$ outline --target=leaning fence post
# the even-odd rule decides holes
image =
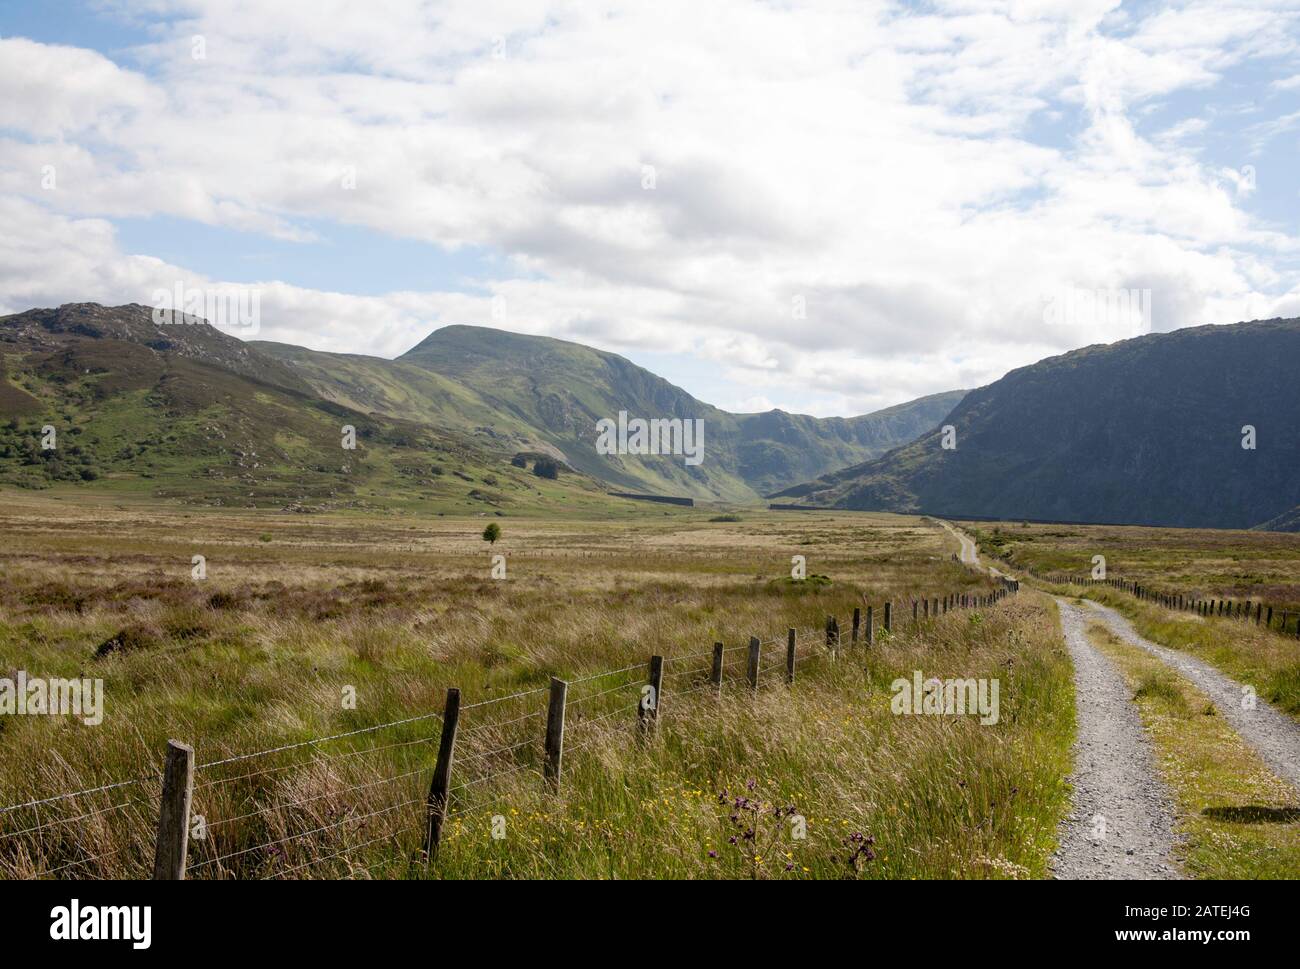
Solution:
[[[722,687],[724,655],[724,647],[722,642],[715,642],[713,648],[711,676],[710,680],[720,695]]]
[[[751,637],[749,644],[747,671],[747,677],[751,690],[756,691],[758,686],[760,655],[761,646],[758,637]]]
[[[568,683],[558,678],[551,677],[546,729],[545,746],[544,778],[553,791],[558,791],[561,779],[566,705]]]
[[[427,801],[426,830],[424,852],[426,865],[436,859],[442,827],[446,817],[449,791],[458,723],[460,700],[460,690],[454,687],[447,690],[441,728],[439,751]]]
[[[786,683],[791,685],[794,681],[796,660],[796,630],[791,627],[788,631],[786,658]]]
[[[874,643],[874,620],[873,607],[868,604],[866,614],[865,641],[866,646],[871,647]]]
[[[643,733],[652,733],[657,725],[662,697],[663,656],[653,655],[650,659],[647,686],[643,687],[642,698],[638,706],[638,713]]]
[[[192,747],[175,740],[169,740],[162,785],[153,877],[154,880],[181,880],[185,878],[194,768]]]

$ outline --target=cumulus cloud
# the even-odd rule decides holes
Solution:
[[[590,342],[617,351],[650,350],[708,358],[752,400],[809,401],[845,414],[952,387],[979,385],[1049,353],[1129,335],[1130,320],[1086,317],[1045,322],[1044,306],[1064,290],[1151,289],[1154,328],[1233,321],[1295,299],[1295,239],[1242,208],[1255,183],[1197,157],[1208,123],[1181,116],[1145,135],[1142,113],[1178,94],[1211,91],[1234,66],[1292,54],[1300,16],[1289,4],[1187,2],[1139,15],[1110,2],[936,2],[921,10],[889,2],[685,3],[282,2],[270,6],[239,0],[118,0],[121,9],[155,22],[155,41],[114,61],[99,53],[11,38],[0,42],[0,184],[6,237],[0,299],[10,309],[74,299],[147,301],[141,293],[205,271],[122,253],[108,219],[161,214],[294,240],[343,224],[450,249],[470,245],[506,255],[500,277],[465,292],[406,291],[368,297],[263,280],[263,336],[325,349],[395,355],[444,322],[476,322]],[[58,172],[56,190],[41,185],[46,165]]]

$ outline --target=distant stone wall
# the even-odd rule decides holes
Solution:
[[[639,500],[671,504],[688,507],[694,507],[694,498],[618,492],[609,492],[611,496],[635,500]]]

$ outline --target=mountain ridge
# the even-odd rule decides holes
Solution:
[[[1300,445],[1291,429],[1300,418],[1300,402],[1288,364],[1300,349],[1300,320],[1275,319],[1224,325],[1207,325],[1084,347],[1022,367],[967,395],[943,421],[955,428],[957,448],[945,451],[939,427],[881,456],[781,491],[779,497],[843,508],[919,512],[937,515],[1198,527],[1251,528],[1278,518],[1300,503]],[[1259,432],[1256,449],[1241,448],[1246,425]]]
[[[619,356],[573,343],[465,325],[436,330],[396,361],[356,354],[334,354],[265,341],[241,341],[198,319],[158,325],[149,306],[82,303],[30,310],[0,318],[0,411],[11,420],[0,436],[0,481],[43,487],[54,481],[169,479],[167,489],[183,493],[188,472],[199,494],[209,485],[221,502],[263,497],[349,501],[405,489],[446,498],[454,492],[438,469],[448,454],[458,463],[449,470],[477,483],[504,475],[521,494],[535,483],[519,477],[509,459],[519,452],[560,459],[582,489],[646,492],[750,503],[768,490],[859,459],[921,432],[949,410],[963,392],[941,394],[861,417],[823,419],[775,411],[731,416]],[[708,420],[705,467],[687,467],[680,457],[601,456],[594,447],[596,416],[615,415],[620,408],[657,417],[702,417]],[[54,455],[34,450],[32,421],[40,415],[75,435],[89,435]],[[362,441],[392,448],[340,456],[338,433],[344,423],[355,426]],[[490,504],[500,497],[490,483],[470,497]]]
[[[519,439],[520,446],[547,449],[584,471],[626,488],[748,501],[807,477],[809,467],[834,468],[886,450],[931,426],[965,394],[965,390],[934,394],[855,418],[820,418],[774,410],[749,414],[732,414],[705,402],[620,355],[564,340],[465,324],[442,326],[392,361],[390,371],[413,366],[464,388],[483,412],[507,415],[506,432],[533,431]],[[596,421],[615,417],[620,409],[633,416],[704,419],[709,457],[702,468],[687,468],[672,458],[643,457],[632,460],[595,453]],[[298,366],[311,369],[318,393],[337,393],[323,367],[308,356],[319,352],[297,348]],[[373,369],[381,358],[367,358],[365,366]],[[287,359],[288,350],[270,350]]]

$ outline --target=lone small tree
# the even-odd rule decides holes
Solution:
[[[521,453],[514,456],[511,461],[512,466],[523,469],[527,467],[527,458]]]
[[[500,526],[494,522],[488,524],[485,528],[482,534],[482,538],[491,544],[495,543],[501,535],[501,531]]]
[[[559,474],[559,466],[554,460],[548,459],[538,459],[534,465],[533,472],[536,476],[553,480],[557,479]]]

